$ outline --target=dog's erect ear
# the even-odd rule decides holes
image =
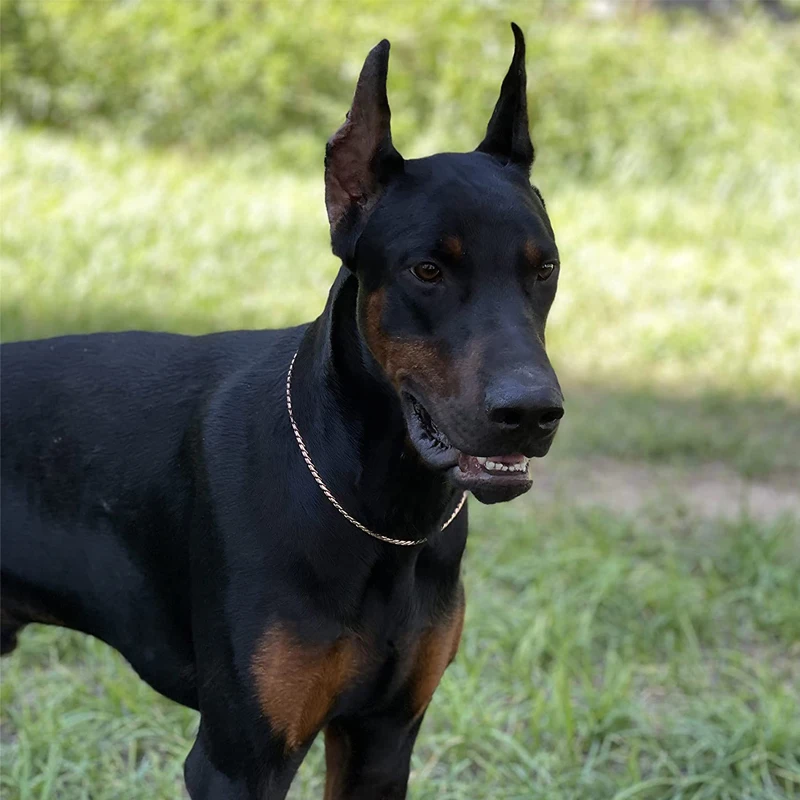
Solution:
[[[360,75],[351,108],[343,125],[327,143],[325,163],[325,198],[330,227],[333,252],[347,264],[352,255],[358,236],[391,177],[403,170],[403,159],[392,144],[390,126],[390,112],[386,89],[390,43],[384,39],[369,52]]]
[[[500,95],[487,128],[486,136],[476,150],[494,156],[506,163],[512,163],[524,168],[529,174],[534,158],[534,149],[530,138],[527,107],[525,53],[525,43],[523,33],[513,21],[511,25],[515,40],[515,49],[512,61],[502,85]]]

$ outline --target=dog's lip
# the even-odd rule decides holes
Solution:
[[[406,419],[406,423],[409,437],[420,456],[431,466],[444,471],[457,465],[461,451],[453,445],[442,431],[438,428],[422,402],[415,393],[405,390],[402,393],[402,404]]]
[[[533,482],[527,469],[523,472],[509,473],[510,472],[493,473],[481,472],[477,474],[462,469],[460,465],[456,465],[446,472],[450,483],[463,491],[470,491],[481,503],[493,503],[509,501],[525,493],[531,489]]]
[[[532,486],[533,482],[529,471],[511,473],[507,472],[493,473],[482,471],[475,473],[463,470],[459,464],[448,470],[447,474],[451,482],[463,490],[475,492],[483,488],[502,488],[513,489],[520,494],[526,491]]]

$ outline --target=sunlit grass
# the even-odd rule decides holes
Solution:
[[[545,164],[534,176],[548,200],[564,263],[559,293],[549,325],[549,350],[566,389],[568,418],[555,453],[595,451],[657,459],[727,460],[744,472],[763,472],[800,465],[800,358],[800,228],[794,223],[792,197],[800,195],[800,157],[796,168],[768,173],[755,166],[749,192],[730,191],[726,181],[674,185],[578,185],[562,179]],[[130,327],[191,332],[238,327],[278,327],[314,318],[321,308],[338,265],[329,250],[320,168],[297,176],[281,171],[268,149],[196,158],[182,151],[154,152],[112,140],[84,141],[6,128],[3,168],[2,333],[5,339]]]
[[[111,142],[100,144],[6,130],[3,181],[3,334],[5,338],[124,326],[196,331],[241,326],[281,326],[317,315],[337,266],[329,250],[320,170],[302,178],[279,172],[266,157],[222,155],[195,160],[179,153],[156,154]],[[794,313],[800,305],[800,234],[789,198],[800,196],[800,156],[795,171],[753,185],[747,195],[698,185],[626,187],[574,185],[546,172],[536,177],[548,200],[565,267],[550,327],[550,348],[561,369],[576,375],[691,393],[700,388],[792,398],[800,395],[800,315]]]

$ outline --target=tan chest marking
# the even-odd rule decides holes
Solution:
[[[298,640],[280,624],[268,629],[261,639],[252,658],[251,667],[259,702],[274,731],[285,738],[286,750],[294,750],[315,735],[340,694],[357,674],[362,660],[359,644],[354,637],[343,637],[330,644],[308,645]]]
[[[412,715],[415,720],[425,711],[438,685],[445,670],[457,653],[463,629],[465,608],[464,588],[460,588],[458,600],[449,617],[442,623],[426,630],[418,642],[414,656],[409,686]]]

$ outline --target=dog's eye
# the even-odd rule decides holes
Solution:
[[[411,270],[415,277],[421,281],[427,283],[436,283],[440,281],[442,277],[441,270],[435,264],[428,262],[423,262],[412,267]]]
[[[556,264],[551,262],[542,265],[537,269],[535,274],[536,280],[540,281],[544,281],[548,280],[553,273],[555,269]]]

